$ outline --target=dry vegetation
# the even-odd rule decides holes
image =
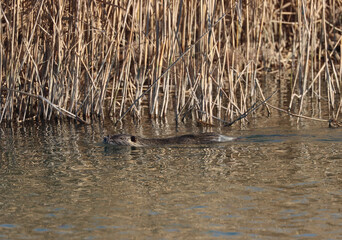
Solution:
[[[342,0],[286,0],[226,1],[222,0],[156,1],[128,0],[124,1],[94,0],[57,0],[51,1],[13,0],[0,2],[0,77],[0,121],[24,121],[30,119],[49,119],[61,116],[67,116],[81,121],[90,119],[111,117],[114,121],[131,116],[137,119],[144,117],[163,117],[172,113],[177,121],[186,118],[192,118],[205,123],[213,123],[218,119],[229,122],[248,110],[257,100],[263,100],[275,90],[287,96],[287,101],[279,106],[296,114],[320,117],[320,105],[324,106],[330,118],[338,118],[341,108],[341,79],[342,65],[341,54]],[[265,74],[274,76],[264,82]]]

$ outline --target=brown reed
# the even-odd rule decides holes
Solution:
[[[232,122],[259,100],[263,101],[275,89],[286,89],[289,102],[278,104],[296,114],[319,117],[326,115],[337,120],[342,107],[341,85],[342,61],[341,56],[342,2],[331,0],[290,0],[225,1],[221,0],[158,1],[126,0],[119,1],[97,0],[66,0],[50,1],[14,0],[0,2],[0,121],[23,121],[33,119],[49,119],[66,116],[81,122],[88,122],[92,119],[109,117],[115,121],[122,120],[130,116],[139,119],[146,116],[157,118],[173,115],[176,121],[192,118],[202,123]],[[314,101],[324,108],[326,113],[312,108]],[[281,74],[288,76],[284,81],[280,79]],[[269,80],[264,80],[266,75],[274,76]]]

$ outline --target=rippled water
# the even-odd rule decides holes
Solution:
[[[80,126],[68,123],[54,124],[31,124],[0,128],[0,239],[195,239],[220,239],[224,238],[243,239],[342,239],[342,129],[332,130],[325,127],[299,128],[291,126],[251,128],[246,130],[212,129],[227,135],[240,136],[240,140],[236,142],[203,146],[176,146],[141,148],[115,147],[101,144],[101,137],[106,134],[120,131],[109,126]],[[143,129],[127,128],[131,132],[148,135],[175,135],[172,126],[151,126]],[[192,126],[182,128],[178,134],[200,130]]]

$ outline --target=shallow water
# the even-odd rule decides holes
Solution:
[[[342,155],[341,151],[342,129],[332,130],[322,126],[298,127],[290,123],[281,127],[267,125],[243,130],[210,129],[224,134],[241,137],[239,141],[205,146],[172,146],[143,148],[113,147],[101,143],[101,137],[106,134],[120,131],[107,125],[81,126],[68,123],[54,124],[31,124],[0,128],[0,239],[190,239],[220,239],[224,238],[243,239],[342,239]],[[175,135],[173,125],[150,125],[144,128],[125,128],[146,136]],[[193,126],[184,126],[177,134],[200,131]]]

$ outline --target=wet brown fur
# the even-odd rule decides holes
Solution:
[[[235,139],[235,138],[222,135],[214,133],[204,133],[200,134],[191,134],[173,137],[167,138],[160,138],[148,139],[132,135],[125,134],[121,134],[104,137],[104,142],[114,145],[121,146],[133,146],[137,147],[148,146],[169,145],[182,144],[206,144],[218,142],[222,142],[231,141]]]

